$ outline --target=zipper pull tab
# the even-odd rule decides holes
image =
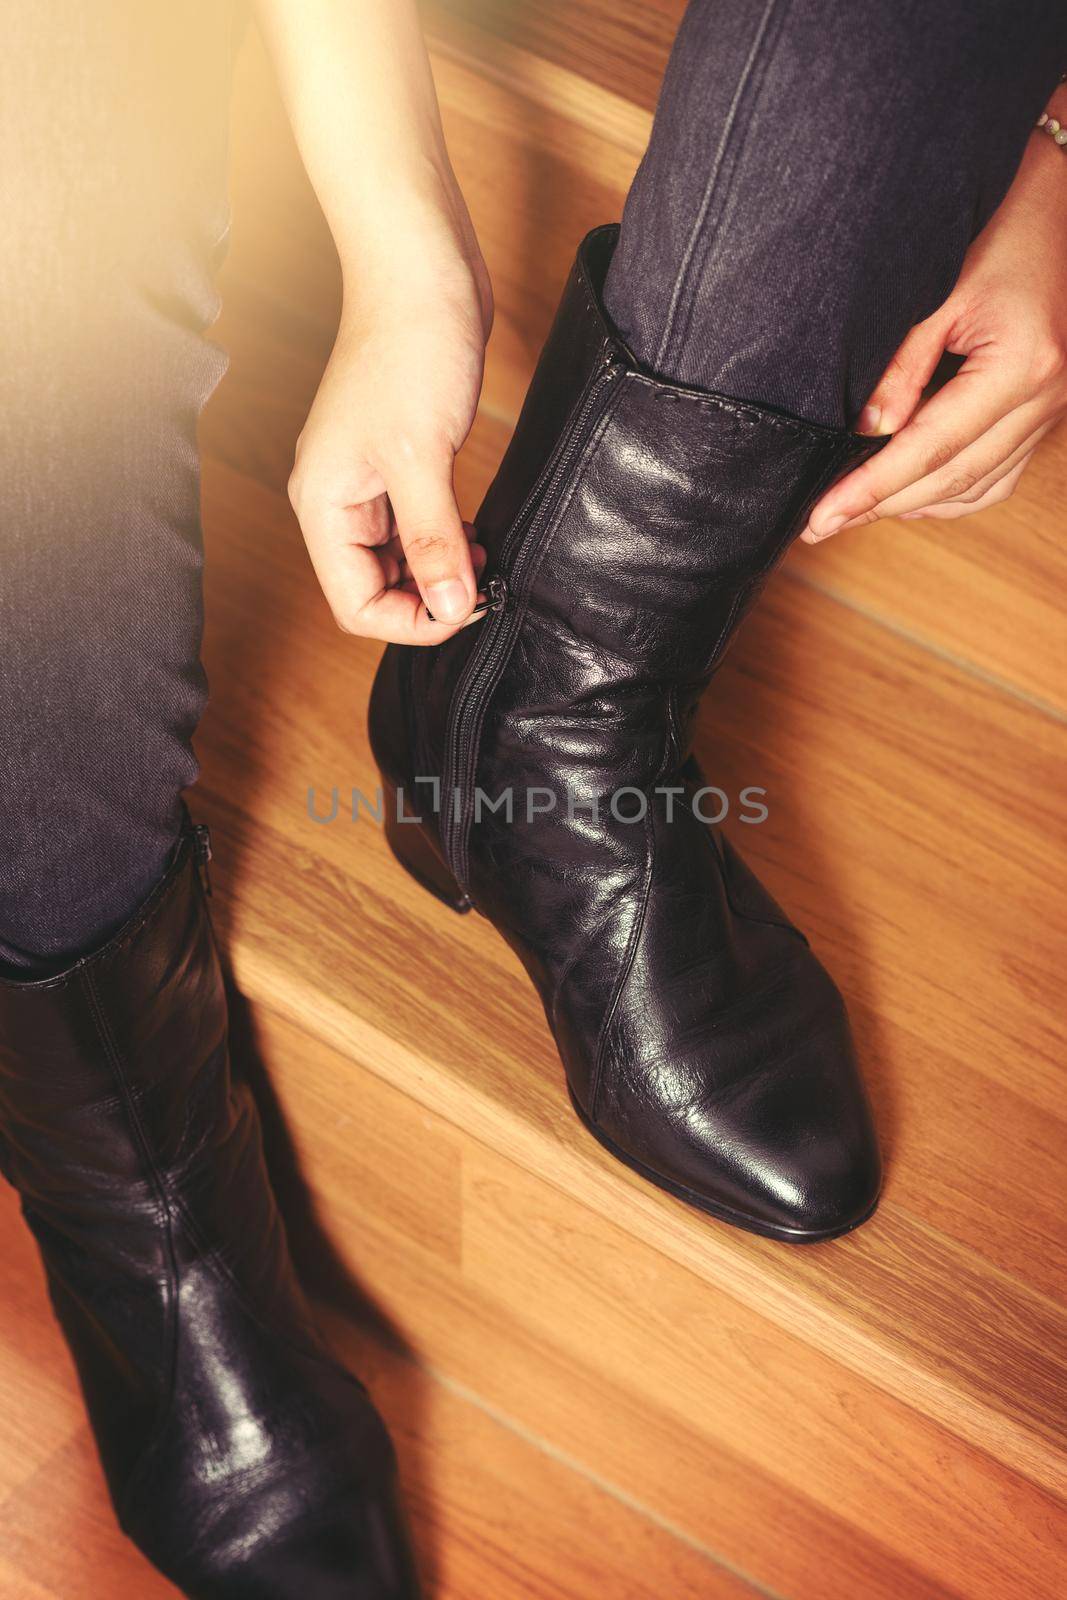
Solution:
[[[508,597],[508,591],[506,582],[502,576],[496,575],[489,579],[485,585],[485,591],[486,599],[478,603],[475,607],[472,615],[493,612],[503,609]]]
[[[193,849],[199,875],[204,892],[209,898],[212,894],[212,889],[209,871],[209,864],[212,858],[212,850],[209,826],[199,823],[193,825],[192,832]]]

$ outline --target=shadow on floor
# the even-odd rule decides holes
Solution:
[[[418,1355],[394,1321],[381,1308],[352,1273],[333,1240],[304,1174],[260,1049],[253,1011],[227,971],[226,983],[229,1000],[231,1056],[235,1078],[248,1084],[260,1113],[266,1164],[287,1232],[297,1274],[309,1298],[327,1314],[325,1320],[341,1328],[339,1355],[362,1376],[379,1365],[376,1352],[385,1351],[400,1360],[392,1365],[404,1380],[390,1385],[390,1408],[386,1419],[397,1446],[408,1509],[419,1511],[412,1528],[427,1600],[436,1593],[439,1564],[433,1509],[432,1474],[426,1452],[429,1377],[418,1366]]]

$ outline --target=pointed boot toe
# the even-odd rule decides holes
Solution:
[[[294,1460],[284,1481],[269,1473],[259,1481],[253,1468],[231,1486],[232,1493],[206,1517],[199,1506],[176,1503],[171,1520],[183,1537],[180,1545],[162,1528],[158,1509],[146,1526],[141,1518],[125,1524],[130,1535],[191,1600],[405,1600],[417,1597],[414,1560],[392,1470],[383,1462],[374,1482],[367,1482],[366,1463],[356,1463],[342,1439],[333,1450],[320,1433],[314,1452]]]
[[[399,1503],[395,1455],[389,1435],[363,1386],[320,1347],[260,1328],[243,1307],[230,1305],[209,1272],[187,1269],[181,1293],[170,1403],[164,1423],[127,1482],[118,1510],[123,1528],[145,1554],[193,1600],[417,1600],[414,1558]]]
[[[380,1485],[356,1498],[336,1496],[324,1499],[308,1525],[284,1529],[258,1547],[254,1559],[240,1567],[240,1586],[227,1586],[217,1591],[219,1599],[288,1600],[292,1596],[303,1596],[310,1600],[413,1600],[418,1593],[413,1558],[396,1489]],[[206,1591],[203,1600],[215,1600],[215,1591]]]
[[[789,1242],[815,1242],[844,1234],[873,1214],[881,1186],[881,1159],[870,1109],[857,1068],[844,1008],[828,979],[813,960],[797,963],[790,980],[808,993],[791,1001],[789,1027],[772,1025],[786,1010],[782,991],[751,997],[756,1006],[767,1007],[762,1026],[752,1027],[749,1007],[735,1005],[733,1014],[710,1015],[695,1030],[690,1023],[668,1056],[647,1052],[649,1001],[637,1006],[634,1026],[622,1022],[629,1007],[621,1004],[602,1060],[594,1107],[578,1111],[595,1136],[627,1164],[672,1193],[716,1217],[765,1236]],[[675,1013],[667,1029],[681,1034]]]

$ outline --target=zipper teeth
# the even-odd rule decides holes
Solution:
[[[451,799],[444,847],[448,863],[461,888],[467,890],[469,822],[469,794],[476,768],[477,731],[497,663],[504,660],[518,627],[515,609],[516,589],[535,544],[534,535],[554,511],[561,482],[573,456],[581,446],[586,425],[603,397],[609,392],[609,381],[618,368],[610,360],[591,381],[572,425],[558,447],[542,497],[532,504],[526,517],[520,516],[503,546],[501,560],[518,541],[518,548],[508,579],[508,599],[500,611],[484,625],[493,632],[480,638],[478,654],[470,660],[457,693],[458,706],[449,744],[445,792]]]

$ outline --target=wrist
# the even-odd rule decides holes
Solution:
[[[407,170],[369,195],[363,226],[351,216],[343,238],[335,238],[341,265],[344,296],[343,319],[353,314],[362,320],[367,307],[439,294],[455,288],[462,293],[472,282],[477,283],[486,271],[466,205],[447,160],[443,164],[427,161]]]
[[[445,154],[430,137],[415,139],[409,130],[404,141],[392,141],[388,151],[347,158],[343,192],[327,217],[343,271],[377,255],[384,259],[396,251],[398,243],[439,217],[446,218],[452,210],[455,182]]]
[[[1058,119],[1063,123],[1067,120],[1067,81],[1061,81],[1046,102],[1045,109],[1049,115]]]
[[[1048,101],[1043,122],[1032,129],[1016,179],[1035,200],[1059,213],[1061,200],[1067,206],[1067,141],[1057,142],[1052,133],[1067,128],[1067,84],[1061,84]]]
[[[1030,142],[1051,151],[1067,152],[1067,82],[1061,82],[1047,102],[1044,110],[1032,131],[1032,138]]]

